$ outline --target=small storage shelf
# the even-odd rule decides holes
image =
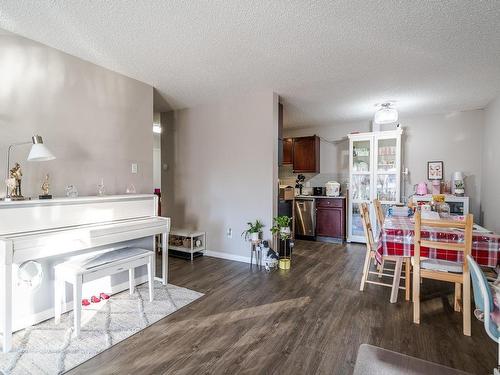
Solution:
[[[193,260],[193,254],[206,250],[206,232],[184,230],[180,229],[174,229],[170,231],[169,242],[168,249],[188,253],[190,253],[191,257],[191,263]]]

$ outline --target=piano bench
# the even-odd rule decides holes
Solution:
[[[103,277],[108,276],[127,270],[129,271],[129,287],[131,296],[134,292],[135,284],[135,268],[143,265],[147,265],[149,290],[149,299],[153,302],[154,295],[153,291],[154,287],[153,283],[154,275],[153,264],[154,251],[138,248],[121,248],[123,249],[114,250],[91,257],[82,259],[80,258],[68,261],[55,266],[55,304],[54,306],[56,323],[59,323],[62,311],[62,304],[65,303],[65,283],[67,282],[73,285],[74,336],[78,337],[80,333],[81,321],[81,309],[82,289],[83,283],[92,281]]]

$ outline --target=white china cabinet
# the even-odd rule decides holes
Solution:
[[[348,230],[348,241],[365,243],[365,239],[358,205],[362,202],[370,203],[371,222],[376,234],[378,230],[376,223],[374,209],[372,203],[373,199],[379,199],[385,211],[392,204],[400,203],[401,187],[401,144],[402,128],[397,130],[354,134],[349,134],[349,170],[350,174],[349,185]]]

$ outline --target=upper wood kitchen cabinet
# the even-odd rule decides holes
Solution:
[[[320,139],[317,135],[313,136],[293,138],[293,173],[320,173]]]
[[[287,138],[283,139],[283,151],[282,164],[285,165],[292,165],[293,163],[293,146],[294,142],[293,138]]]

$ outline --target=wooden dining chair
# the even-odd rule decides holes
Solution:
[[[363,291],[366,283],[389,287],[391,287],[391,293],[390,302],[393,303],[397,302],[397,298],[399,289],[406,289],[400,286],[401,275],[401,271],[403,259],[402,257],[387,257],[396,262],[395,263],[394,274],[382,273],[382,275],[393,279],[392,285],[384,282],[368,280],[369,274],[380,275],[380,271],[370,271],[371,260],[375,258],[376,250],[376,246],[373,234],[373,229],[371,223],[369,211],[369,207],[367,203],[359,203],[359,209],[362,221],[366,243],[366,252],[361,283],[360,287],[360,291]]]
[[[405,298],[408,302],[410,300],[411,290],[411,257],[404,257],[405,270],[404,274],[405,286]],[[378,228],[379,233],[381,232],[385,221],[385,216],[380,200],[374,198],[373,204],[375,211]],[[387,257],[383,257],[381,263],[379,266],[379,279],[385,270],[386,270],[385,265],[385,260],[391,260]]]
[[[422,219],[420,211],[416,211],[415,216],[414,254],[413,275],[413,303],[414,323],[420,324],[420,289],[421,279],[430,279],[448,282],[455,284],[455,296],[454,307],[456,312],[462,310],[463,316],[463,331],[464,335],[471,336],[471,306],[470,283],[470,274],[468,265],[467,256],[471,254],[472,240],[473,214],[466,215],[464,221],[452,220],[426,220]],[[446,242],[433,239],[422,238],[422,232],[441,228],[450,228],[463,231],[464,237],[463,242]],[[439,250],[457,251],[463,253],[463,262],[433,259],[425,259],[421,257],[421,247]]]

